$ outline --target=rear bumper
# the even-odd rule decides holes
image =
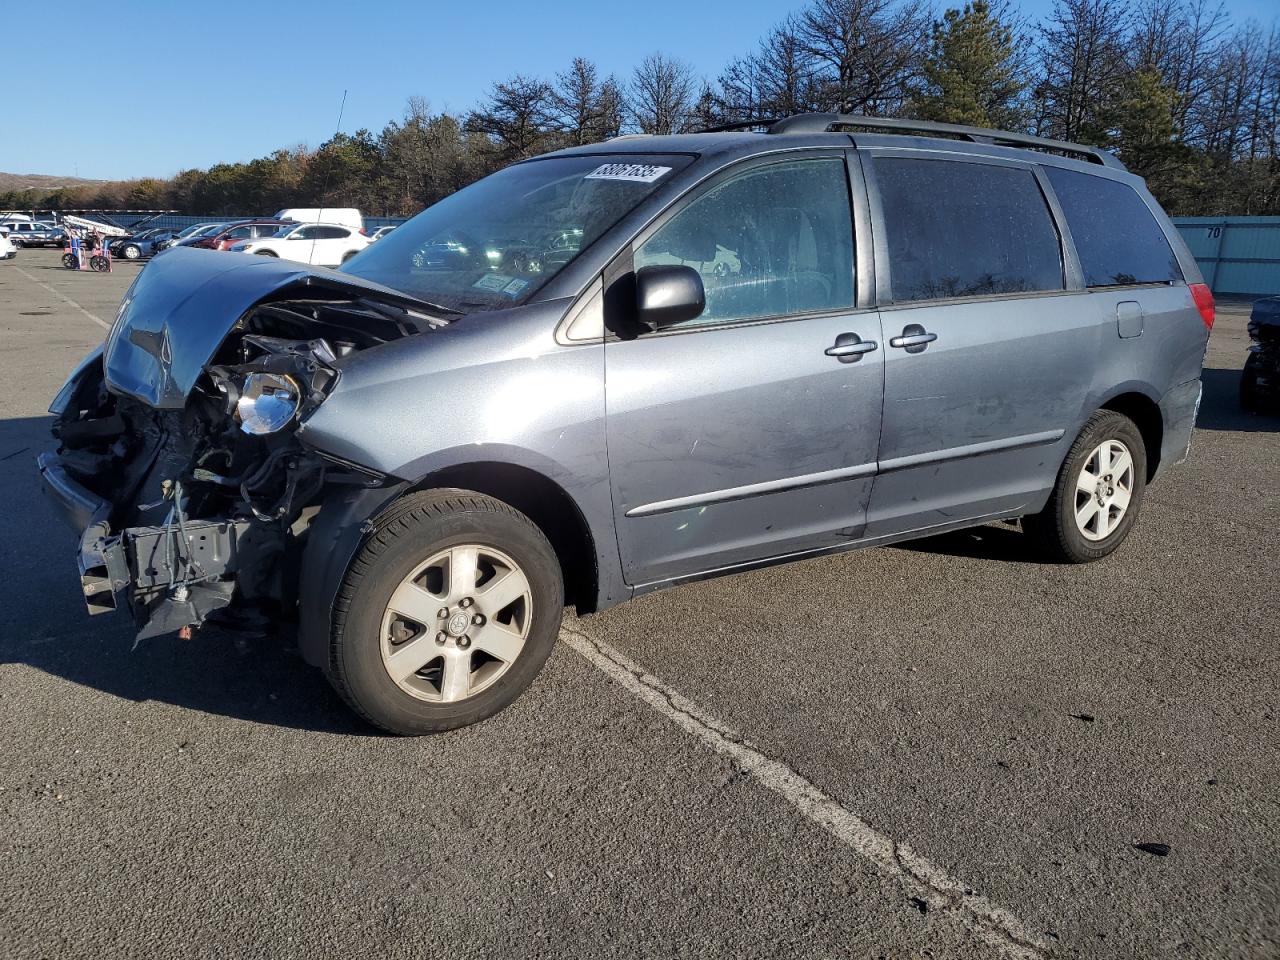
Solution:
[[[1168,391],[1159,404],[1163,422],[1163,436],[1160,460],[1160,473],[1167,467],[1184,462],[1189,455],[1193,432],[1202,394],[1202,381],[1198,378],[1186,382]]]

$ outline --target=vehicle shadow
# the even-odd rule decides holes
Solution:
[[[19,664],[132,702],[159,701],[189,709],[287,728],[370,736],[379,734],[348,711],[320,673],[297,657],[291,631],[282,630],[279,636],[249,640],[212,627],[201,630],[189,642],[170,636],[144,641],[133,650],[134,632],[127,612],[89,617],[81,596],[75,558],[77,538],[42,492],[34,457],[51,446],[50,417],[0,420],[0,488],[6,492],[6,523],[0,535],[0,576],[11,587],[0,613],[0,664]]]
[[[1240,370],[1207,368],[1202,371],[1203,393],[1196,425],[1198,429],[1244,432],[1280,432],[1280,408],[1267,413],[1252,413],[1243,409],[1239,400]]]

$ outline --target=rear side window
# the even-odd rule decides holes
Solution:
[[[947,160],[877,157],[873,162],[881,199],[888,250],[892,301],[897,302],[1062,290],[1064,286],[1060,241],[1046,202],[1033,173],[1029,169]]]
[[[1061,206],[1084,272],[1086,286],[1093,287],[1147,283],[1166,283],[1182,281],[1183,277],[1171,247],[1148,207],[1134,190],[1125,183],[1059,168],[1045,167],[1045,171]]]
[[[853,233],[844,160],[823,158],[781,162],[752,168],[715,185],[680,210],[634,252],[634,267],[662,264],[685,264],[700,272],[706,296],[706,309],[689,326],[847,309],[853,306]]]

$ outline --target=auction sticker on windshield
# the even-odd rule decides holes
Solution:
[[[672,167],[654,165],[622,163],[607,163],[601,165],[583,178],[588,179],[622,180],[646,183],[654,182],[670,171]]]

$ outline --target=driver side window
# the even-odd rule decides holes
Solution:
[[[854,305],[853,230],[844,160],[835,157],[781,162],[751,169],[717,184],[677,213],[634,252],[634,268],[671,263],[693,267],[701,275],[706,295],[706,310],[682,327],[848,309]]]

